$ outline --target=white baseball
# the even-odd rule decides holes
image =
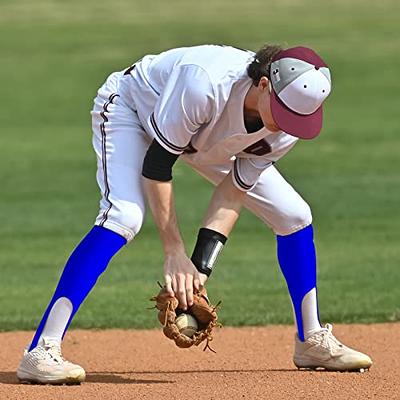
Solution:
[[[184,314],[179,315],[176,320],[175,322],[179,330],[179,332],[189,337],[191,337],[194,335],[198,328],[198,324],[195,318],[192,316],[188,314],[182,313]]]

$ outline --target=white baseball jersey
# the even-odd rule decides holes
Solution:
[[[290,150],[298,139],[283,132],[270,132],[265,127],[254,133],[247,133],[244,121],[244,99],[253,82],[247,75],[247,66],[253,59],[254,53],[230,47],[209,45],[193,47],[173,49],[157,55],[148,55],[135,64],[135,68],[131,71],[132,79],[123,81],[125,95],[129,97],[146,132],[168,151],[175,154],[186,153],[192,163],[200,165],[225,163],[233,159],[233,182],[240,190],[248,191],[255,185],[261,173]]]

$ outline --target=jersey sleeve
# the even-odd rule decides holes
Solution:
[[[267,168],[274,163],[270,160],[261,157],[259,158],[236,158],[233,165],[232,178],[233,182],[236,187],[242,191],[248,191],[252,189],[256,184],[261,173]]]
[[[282,137],[277,139],[280,143],[277,150],[276,149],[264,156],[252,158],[236,157],[233,167],[232,177],[234,185],[242,191],[249,191],[255,186],[262,172],[272,165],[281,158],[297,143],[298,139],[286,134]],[[275,145],[272,146],[274,149]]]
[[[214,93],[212,85],[207,73],[199,67],[192,65],[179,66],[174,68],[156,104],[154,111],[150,117],[150,127],[154,130],[155,138],[160,145],[173,154],[181,154],[202,125],[207,124],[212,118],[214,111]]]

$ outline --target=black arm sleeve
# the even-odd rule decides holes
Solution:
[[[172,168],[179,156],[169,152],[165,149],[154,139],[147,151],[143,164],[142,175],[147,178],[153,180],[165,182],[172,180]]]

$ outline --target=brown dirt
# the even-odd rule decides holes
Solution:
[[[66,357],[81,364],[87,370],[87,382],[79,386],[57,386],[23,385],[17,383],[15,372],[23,348],[33,335],[27,332],[0,333],[0,399],[84,400],[164,399],[263,399],[400,399],[400,324],[381,324],[376,325],[335,325],[335,334],[346,343],[370,354],[375,363],[369,372],[361,373],[344,373],[296,370],[292,363],[293,331],[291,327],[278,326],[250,328],[223,328],[217,332],[213,345],[218,353],[204,352],[197,348],[184,350],[176,348],[172,342],[164,338],[160,330],[140,331],[108,330],[104,331],[71,331],[64,341],[64,353]]]

